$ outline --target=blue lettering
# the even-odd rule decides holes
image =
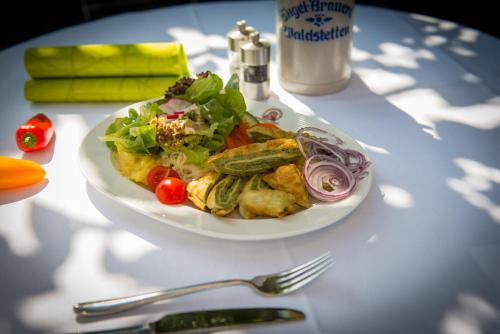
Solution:
[[[306,9],[310,9],[311,12],[337,12],[345,15],[351,18],[352,16],[352,8],[348,5],[341,2],[332,1],[309,0],[309,6],[304,2],[297,7],[304,5]],[[300,12],[303,13],[305,12]]]
[[[289,18],[287,14],[285,9],[283,7],[280,12],[281,16],[281,17],[283,21],[284,22],[288,21]]]
[[[304,29],[297,30],[292,27],[288,26],[283,26],[284,37],[287,38],[302,41],[318,42],[325,41],[333,40],[344,37],[350,34],[350,26],[339,27],[337,26],[326,31],[322,29],[315,31],[311,29],[308,30]]]

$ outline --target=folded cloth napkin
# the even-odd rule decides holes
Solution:
[[[36,102],[67,102],[90,101],[136,101],[161,96],[169,86],[173,85],[177,79],[183,76],[189,76],[187,61],[182,44],[176,43],[144,43],[127,45],[91,45],[29,48],[25,50],[24,61],[27,71],[33,79],[26,82],[24,88],[25,99]]]
[[[33,79],[46,78],[104,77],[153,76],[178,76],[189,75],[186,57],[181,43],[145,43],[141,44],[119,45],[92,45],[49,47],[29,48],[24,51],[24,62],[27,72]]]
[[[84,102],[138,101],[163,96],[167,88],[173,85],[179,77],[121,77],[119,78],[98,78],[56,79],[42,79],[30,80],[25,83],[24,89],[25,99],[36,102]]]

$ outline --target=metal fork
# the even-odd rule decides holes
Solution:
[[[334,262],[329,252],[328,252],[306,263],[290,269],[272,274],[257,276],[250,280],[240,279],[233,279],[210,282],[178,288],[165,290],[125,297],[96,301],[78,303],[73,306],[74,313],[83,316],[94,316],[107,315],[120,312],[155,302],[211,289],[237,285],[244,285],[252,287],[259,293],[266,296],[274,296],[287,294],[295,291],[313,280],[322,274],[332,266]]]

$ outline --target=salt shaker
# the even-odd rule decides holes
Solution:
[[[264,39],[260,39],[260,36],[258,32],[254,32],[250,34],[250,40],[241,46],[240,87],[244,96],[250,99],[257,100],[263,100],[269,98],[270,94],[270,71],[269,67],[270,59],[270,43]]]
[[[240,63],[240,45],[248,41],[251,33],[256,31],[254,27],[246,26],[246,20],[237,21],[237,25],[235,29],[230,30],[227,35],[228,41],[228,55],[230,66],[230,74],[239,73]]]

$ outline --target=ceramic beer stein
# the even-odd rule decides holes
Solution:
[[[337,92],[348,86],[351,76],[351,49],[352,45],[354,0],[339,0],[331,1],[309,0],[276,0],[277,58],[279,79],[282,87],[291,92],[307,95],[322,95]]]

